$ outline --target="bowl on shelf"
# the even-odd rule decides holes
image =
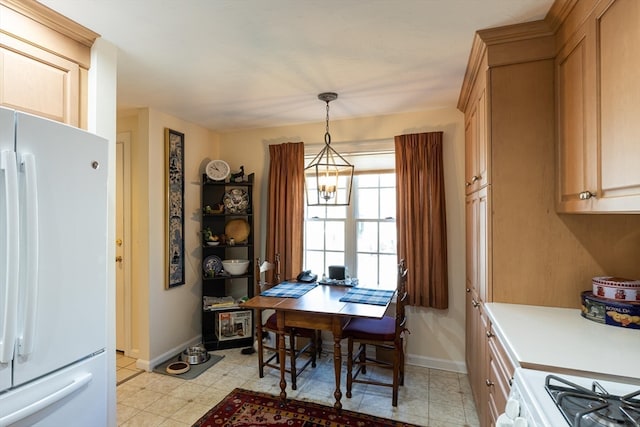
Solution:
[[[241,275],[245,274],[248,268],[250,261],[243,259],[229,259],[222,261],[223,267],[226,272],[232,275]]]
[[[220,242],[218,241],[208,241],[205,243],[209,246],[215,246],[219,245]]]

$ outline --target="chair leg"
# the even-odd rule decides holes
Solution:
[[[368,373],[366,371],[366,344],[360,344],[359,355],[359,361],[362,373],[364,374]]]
[[[392,406],[397,408],[398,396],[399,381],[400,371],[400,359],[401,357],[400,352],[397,348],[394,352],[393,363],[392,386]]]
[[[313,338],[311,338],[311,345],[309,350],[311,353],[311,358],[312,360],[311,365],[313,369],[317,366],[316,361],[316,354],[318,342],[318,330],[314,331]]]
[[[403,344],[401,339],[400,346],[400,347],[398,351],[400,356],[399,377],[399,385],[404,386],[405,361],[405,357]]]
[[[350,336],[348,339],[347,369],[347,373],[346,378],[347,382],[346,391],[346,397],[351,399],[352,395],[352,389],[353,379],[352,375],[353,365],[353,340]]]
[[[263,338],[263,334],[261,322],[259,315],[257,317],[256,337],[258,346],[258,353],[259,373],[259,377],[262,378],[264,377],[264,365],[263,344],[262,340]]]
[[[296,381],[297,377],[296,360],[296,355],[295,338],[294,333],[292,330],[289,336],[289,345],[291,365],[291,370],[292,390],[297,390],[297,385]]]

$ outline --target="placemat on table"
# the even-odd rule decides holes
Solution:
[[[340,298],[340,302],[346,302],[361,303],[375,305],[387,305],[395,292],[395,290],[359,288],[353,288],[346,294]]]
[[[261,293],[260,296],[279,297],[294,298],[298,298],[317,286],[317,284],[315,283],[283,282],[276,286]]]

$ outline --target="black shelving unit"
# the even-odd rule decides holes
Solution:
[[[234,182],[212,181],[204,173],[202,179],[202,230],[209,229],[214,234],[219,236],[225,233],[225,228],[228,222],[234,219],[245,219],[249,225],[249,235],[246,241],[231,244],[222,241],[216,246],[209,246],[202,235],[202,259],[203,265],[201,269],[202,281],[202,330],[203,342],[207,350],[212,350],[253,346],[254,337],[254,311],[243,309],[230,302],[216,306],[205,306],[205,297],[226,298],[233,297],[234,301],[244,296],[251,298],[254,293],[254,208],[253,199],[254,173],[247,175],[245,182]],[[212,275],[204,270],[204,262],[210,255],[215,255],[221,259],[239,258],[249,260],[249,267],[244,275],[232,276],[225,273]],[[204,207],[209,206],[214,210],[223,202],[226,193],[235,188],[243,189],[248,194],[248,208],[242,212],[230,212],[225,208],[223,212],[207,213]]]

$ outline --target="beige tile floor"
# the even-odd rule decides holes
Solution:
[[[116,381],[118,385],[119,385],[132,378],[144,372],[136,367],[136,359],[125,356],[122,352],[116,351]]]
[[[279,395],[279,371],[266,368],[264,379],[258,378],[256,354],[242,355],[239,348],[214,352],[225,357],[195,379],[185,380],[155,373],[144,372],[138,374],[133,359],[118,355],[117,416],[118,426],[126,427],[143,426],[190,426],[236,387]],[[391,404],[391,388],[358,384],[354,385],[352,398],[346,398],[343,366],[342,398],[343,408],[424,426],[434,427],[479,426],[466,375],[446,371],[410,366],[406,367],[405,386],[401,387],[398,408],[393,408]],[[293,398],[333,405],[334,378],[332,354],[323,354],[316,368],[308,367],[298,380],[298,390],[294,391],[288,386],[287,395]],[[368,372],[368,375],[389,375],[387,370],[379,372]],[[134,375],[131,379],[124,381],[127,375]]]

